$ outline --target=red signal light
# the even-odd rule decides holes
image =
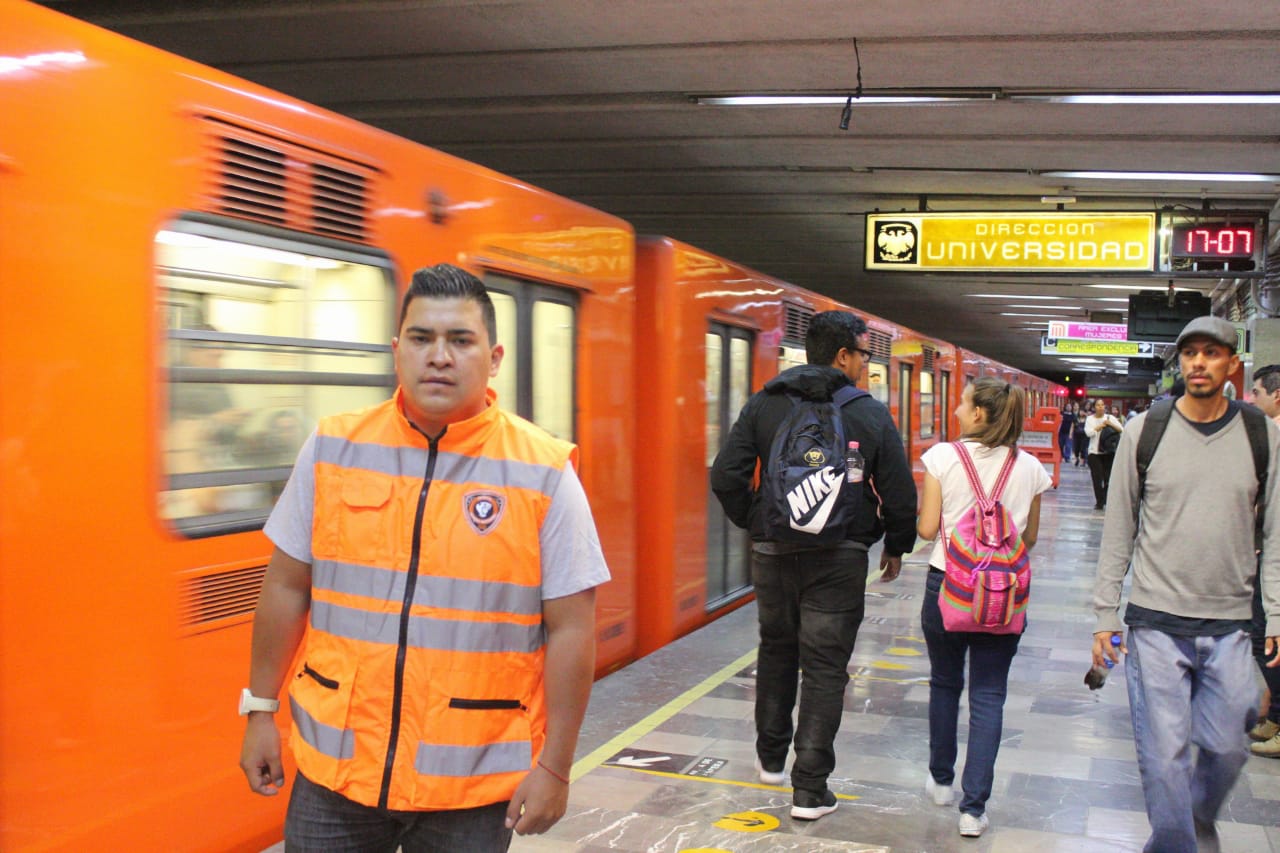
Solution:
[[[1083,397],[1085,394],[1085,390],[1082,386],[1075,389],[1075,393],[1077,397]]]

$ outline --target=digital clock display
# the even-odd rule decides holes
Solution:
[[[1253,257],[1258,237],[1255,224],[1251,222],[1209,222],[1177,224],[1172,227],[1170,250],[1172,258],[1220,259],[1244,259]]]

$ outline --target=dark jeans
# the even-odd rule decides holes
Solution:
[[[1067,462],[1072,458],[1073,448],[1072,436],[1071,432],[1063,432],[1058,434],[1058,439],[1060,450],[1060,455],[1063,462]]]
[[[1270,704],[1267,719],[1280,724],[1280,667],[1267,667],[1265,662],[1269,659],[1265,656],[1266,618],[1262,603],[1261,580],[1259,577],[1255,582],[1251,635],[1253,654],[1270,693]]]
[[[404,853],[501,853],[509,848],[513,832],[504,826],[507,801],[472,809],[422,812],[381,809],[356,803],[295,773],[294,784],[285,820],[285,853],[395,853],[399,847]]]
[[[1114,461],[1115,453],[1094,453],[1088,455],[1088,462],[1092,478],[1093,489],[1095,496],[1095,503],[1100,506],[1106,506],[1111,471]]]
[[[950,632],[944,629],[938,603],[939,590],[944,577],[941,571],[931,569],[927,576],[921,619],[931,665],[929,712],[929,770],[936,783],[949,786],[954,783],[960,698],[965,686],[965,657],[969,658],[969,734],[962,784],[963,794],[959,808],[964,813],[982,815],[992,790],[995,763],[1002,736],[1003,710],[1007,692],[1009,670],[1020,639],[1019,633],[1002,635],[972,632]]]
[[[1081,430],[1073,431],[1073,450],[1077,461],[1084,461],[1087,453],[1088,443],[1088,436]]]
[[[797,697],[797,672],[803,670],[798,719],[794,732],[795,760],[791,775],[792,788],[822,793],[835,764],[834,739],[841,722],[849,662],[863,615],[868,558],[865,550],[842,548],[781,555],[752,553],[752,576],[757,602],[760,635],[755,712],[758,756],[766,769],[782,769],[793,738],[792,713]]]

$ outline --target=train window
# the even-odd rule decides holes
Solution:
[[[498,394],[498,404],[536,423],[551,434],[569,441],[575,440],[576,362],[576,296],[572,291],[488,271],[483,277],[495,309],[498,342],[504,347],[503,362],[492,384]]]
[[[395,384],[389,343],[395,318],[394,289],[389,262],[377,253],[266,236],[215,223],[183,219],[156,234],[158,296],[167,340],[160,359],[168,407],[161,421],[164,482],[158,497],[159,514],[187,536],[204,536],[261,528],[288,476],[301,443],[321,416],[383,401]]]
[[[519,363],[519,331],[516,300],[511,294],[498,291],[490,287],[489,294],[495,310],[498,343],[504,347],[504,359],[497,376],[490,379],[490,385],[496,392],[499,405],[514,410],[518,399],[517,384],[517,367]]]
[[[934,376],[932,372],[922,371],[920,377],[920,394],[919,433],[922,438],[931,437],[934,433]]]
[[[887,407],[889,406],[889,366],[883,363],[875,362],[868,362],[866,366],[867,382],[867,389],[871,396]]]
[[[898,427],[909,459],[912,430],[911,417],[912,376],[913,372],[912,365],[904,362],[899,365],[898,407],[899,417]]]
[[[705,338],[705,433],[706,437],[705,462],[708,474],[723,439],[751,394],[751,376],[752,338],[749,331],[713,322]],[[729,522],[713,493],[707,488],[707,516],[706,609],[710,611],[747,592],[750,584],[749,559],[750,535]]]
[[[807,357],[805,347],[783,342],[780,347],[778,370],[779,373],[794,366],[798,366],[807,364]]]
[[[945,371],[941,373],[940,396],[941,411],[940,426],[941,431],[940,440],[945,442],[949,441],[949,430],[951,413],[950,398],[950,382],[951,376],[950,372]]]

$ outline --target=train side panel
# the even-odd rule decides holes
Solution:
[[[258,530],[192,538],[159,514],[157,497],[167,479],[160,445],[168,404],[162,355],[169,335],[157,293],[157,233],[191,217],[264,239],[297,238],[320,255],[349,251],[378,259],[387,284],[372,312],[392,330],[401,283],[419,265],[448,261],[574,294],[580,330],[572,338],[578,366],[573,410],[582,452],[581,469],[616,583],[601,593],[602,667],[633,657],[634,525],[630,511],[635,408],[618,378],[632,375],[632,232],[623,221],[30,5],[7,10],[0,51],[17,63],[0,78],[0,113],[23,117],[0,130],[0,257],[6,281],[0,295],[1,432],[6,474],[0,494],[0,755],[0,849],[255,850],[278,840],[285,799],[252,796],[235,764],[243,725],[231,709],[247,677],[251,609],[271,545]],[[230,136],[254,152],[282,152],[286,166],[311,157],[314,167],[361,175],[365,213],[362,236],[320,234],[289,214],[276,224],[255,208],[229,209],[216,173]],[[283,194],[303,192],[290,172]]]

